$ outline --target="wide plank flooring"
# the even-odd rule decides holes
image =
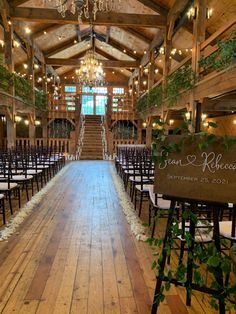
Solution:
[[[66,171],[32,213],[24,222],[17,233],[9,241],[0,243],[0,313],[15,313],[72,314],[133,313],[145,314],[150,312],[155,282],[155,275],[151,269],[152,257],[152,252],[146,243],[138,242],[133,236],[120,207],[110,172],[111,163],[102,161],[79,161],[71,163]],[[184,304],[185,294],[183,289],[172,287],[166,299],[160,308],[159,313],[167,314],[204,313],[213,313],[206,307],[203,311],[204,303],[193,298],[194,308],[187,309]]]

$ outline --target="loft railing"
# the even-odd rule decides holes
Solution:
[[[236,41],[236,17],[235,17],[219,29],[202,43],[198,47],[200,58],[196,73],[195,87],[202,84],[206,81],[215,77],[219,75],[227,69],[231,67],[235,67],[235,64],[231,63],[229,57],[229,63],[225,62],[222,62],[222,66],[213,66],[210,61],[207,67],[207,57],[209,61],[214,60],[214,56],[216,56],[215,59],[216,63],[221,57],[219,51],[220,47],[219,42],[226,43],[230,41],[234,40],[235,43],[232,49],[232,54],[235,53]],[[171,69],[168,76],[169,77],[178,71],[182,69],[188,64],[192,64],[192,56],[188,56],[178,64]],[[163,94],[162,103],[163,105],[168,107],[168,95],[164,92]],[[164,84],[163,77],[159,81],[154,84],[151,90],[155,88]],[[147,91],[141,95],[139,99],[147,96],[150,91]],[[181,90],[181,94],[185,92],[185,90]],[[163,90],[165,90],[163,86]]]

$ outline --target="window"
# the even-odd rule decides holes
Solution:
[[[76,86],[65,86],[65,92],[72,93],[76,93]]]
[[[113,88],[113,94],[124,94],[124,88]]]
[[[85,115],[93,115],[94,113],[94,96],[92,95],[82,95],[82,114]]]
[[[67,110],[71,111],[75,110],[75,102],[69,102],[69,101],[65,104],[67,104]]]
[[[91,93],[89,94],[93,93],[102,94],[107,94],[107,88],[105,87],[91,87],[93,88],[87,87],[82,87],[82,93]]]
[[[106,111],[107,100],[107,96],[99,95],[100,96],[96,96],[96,114],[99,115],[105,115]]]

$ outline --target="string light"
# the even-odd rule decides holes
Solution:
[[[25,28],[25,33],[28,34],[32,33],[31,32],[31,29],[28,27]]]

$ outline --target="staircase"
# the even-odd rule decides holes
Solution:
[[[86,115],[85,118],[85,125],[83,141],[82,152],[81,150],[80,160],[103,160],[103,150],[101,132],[102,132],[101,123],[101,116],[93,115]]]

